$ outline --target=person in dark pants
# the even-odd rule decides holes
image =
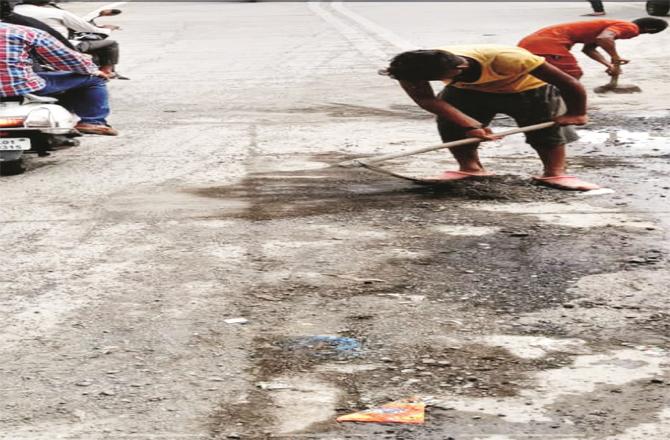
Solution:
[[[589,0],[589,4],[590,3],[593,10],[593,12],[588,14],[584,14],[584,16],[602,16],[606,15],[604,8],[603,2],[600,0]]]
[[[379,72],[396,80],[417,105],[437,116],[438,129],[443,143],[468,137],[489,140],[497,139],[487,127],[497,113],[512,116],[520,127],[552,120],[556,122],[554,126],[526,134],[526,140],[537,152],[544,167],[542,175],[533,178],[537,183],[563,190],[585,191],[600,188],[594,184],[566,174],[566,144],[577,139],[570,125],[583,125],[587,123],[585,90],[577,80],[548,63],[544,59],[518,47],[493,45],[470,45],[404,52],[394,57],[387,68]],[[444,172],[434,179],[445,181],[474,179],[490,175],[479,160],[478,145],[449,149],[459,165],[458,170]],[[447,87],[436,97],[429,81],[444,81]]]

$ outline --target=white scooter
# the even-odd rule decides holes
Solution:
[[[56,98],[38,96],[29,94],[18,97],[0,98],[0,175],[14,175],[24,172],[23,157],[26,152],[33,152],[43,156],[48,155],[48,151],[60,146],[72,146],[78,143],[70,138],[80,135],[75,128],[79,118],[58,104]]]

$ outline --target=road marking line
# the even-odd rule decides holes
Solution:
[[[357,23],[367,30],[371,33],[403,51],[414,50],[419,48],[417,45],[406,40],[384,27],[352,11],[346,7],[342,1],[335,1],[330,3],[334,9]]]
[[[372,64],[376,65],[381,62],[384,63],[391,57],[380,47],[379,43],[361,31],[349,25],[342,20],[336,17],[333,13],[329,12],[322,7],[321,2],[315,1],[308,1],[308,6],[313,12],[325,21],[330,24],[361,53],[366,56],[372,58]]]

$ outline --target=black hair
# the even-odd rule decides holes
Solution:
[[[397,54],[390,62],[389,67],[379,72],[381,74],[386,75],[398,80],[435,80],[443,78],[444,73],[455,68],[463,63],[463,59],[449,52],[438,50],[415,50]]]
[[[9,0],[0,0],[0,20],[5,20],[8,16],[12,14],[13,10],[13,3]]]
[[[633,19],[633,23],[637,25],[641,33],[645,33],[654,34],[662,31],[668,27],[668,24],[665,20],[657,18],[646,17],[634,20]]]

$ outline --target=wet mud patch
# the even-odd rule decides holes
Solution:
[[[246,203],[248,208],[239,212],[226,212],[224,217],[261,221],[335,214],[359,214],[369,211],[383,209],[388,211],[405,210],[408,204],[415,201],[471,201],[476,200],[521,202],[526,201],[559,200],[569,196],[559,192],[538,186],[516,176],[497,176],[481,180],[428,186],[412,184],[405,181],[364,170],[333,167],[328,169],[283,172],[250,175],[238,184],[226,186],[201,188],[185,191],[198,196],[217,199],[235,200]]]
[[[595,228],[579,232],[580,240],[575,240],[575,229],[536,224],[530,219],[516,219],[511,222],[515,227],[504,227],[500,232],[482,237],[448,236],[426,229],[411,231],[400,241],[405,248],[417,247],[431,250],[419,258],[391,258],[373,272],[381,279],[398,281],[402,279],[409,280],[397,293],[425,295],[426,299],[434,301],[448,301],[453,304],[459,304],[466,310],[486,308],[501,314],[527,312],[560,306],[575,297],[568,289],[583,276],[598,273],[608,273],[626,268],[625,255],[641,253],[644,246],[625,233],[612,228],[605,228],[608,234],[603,234],[603,228]],[[501,222],[500,218],[486,217],[486,213],[474,212],[466,219],[478,225],[494,225]],[[620,254],[611,250],[620,248]]]
[[[336,382],[340,388],[348,390],[348,395],[362,395],[370,392],[386,394],[370,396],[379,401],[393,400],[406,395],[438,395],[445,392],[455,393],[463,396],[480,397],[490,396],[497,397],[515,396],[523,387],[522,381],[532,372],[562,367],[570,363],[569,355],[557,354],[540,359],[525,359],[514,356],[502,348],[479,344],[470,344],[457,347],[441,347],[434,345],[418,344],[410,346],[385,347],[368,353],[365,360],[384,366],[377,370],[362,370],[349,375],[331,375],[329,379]],[[366,402],[355,402],[358,407]]]
[[[208,431],[211,439],[220,440],[218,439],[240,438],[229,436],[243,432],[246,438],[260,439],[265,438],[271,438],[272,431],[269,429],[277,422],[271,413],[262,409],[271,407],[272,401],[270,396],[258,390],[253,390],[246,396],[245,400],[238,403],[232,403],[228,401],[222,402],[209,416],[207,422]],[[250,435],[254,437],[246,437]]]
[[[392,106],[388,109],[357,105],[345,103],[332,102],[319,106],[296,108],[285,110],[288,113],[310,114],[311,113],[322,113],[334,118],[362,118],[360,117],[394,118],[416,120],[425,120],[434,119],[434,115],[430,114],[415,106],[404,106],[400,105]]]
[[[631,168],[643,168],[630,162],[624,158],[618,157],[588,156],[578,156],[570,159],[570,163],[571,167],[576,167],[589,169],[591,168],[601,170],[608,168],[626,167]]]
[[[624,116],[620,114],[610,112],[590,111],[589,114],[590,121],[589,128],[599,128],[603,126],[613,128],[619,130],[624,126],[627,130],[652,131],[657,131],[666,130],[670,124],[670,115],[644,116],[628,115]]]

